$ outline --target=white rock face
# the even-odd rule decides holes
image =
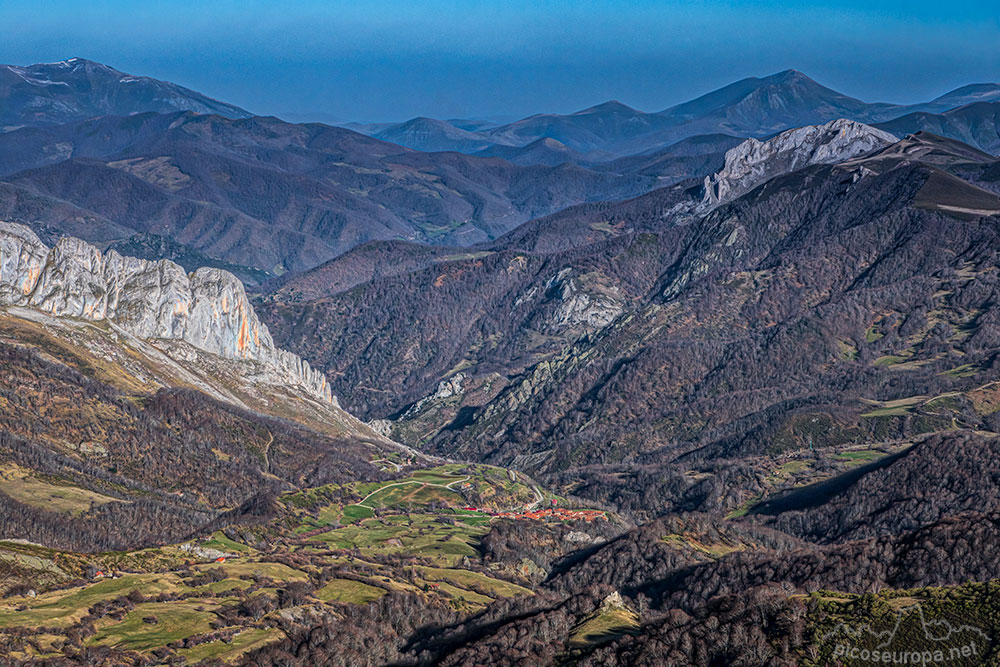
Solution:
[[[596,542],[595,538],[584,532],[578,531],[569,531],[563,538],[563,540],[568,542],[586,544]]]
[[[373,430],[377,434],[385,438],[390,438],[393,424],[392,420],[384,419],[375,419],[367,422],[367,426]]]
[[[463,382],[466,378],[464,373],[459,372],[451,378],[445,379],[440,381],[436,391],[430,398],[433,399],[443,399],[462,394],[463,390]]]
[[[896,137],[884,131],[848,119],[838,119],[823,125],[809,126],[788,130],[764,142],[751,138],[726,152],[724,167],[718,172],[705,178],[705,194],[699,208],[706,210],[736,198],[776,176],[817,164],[835,164],[898,142]]]
[[[560,301],[559,306],[554,314],[553,324],[558,328],[576,327],[581,325],[594,329],[600,329],[608,325],[623,312],[623,305],[616,289],[610,290],[584,290],[573,277],[571,268],[565,268],[546,283],[546,290],[550,293],[555,294]]]
[[[30,296],[40,276],[48,255],[48,250],[31,230],[19,225],[0,223],[0,261],[0,303],[15,303],[18,299],[25,300]]]
[[[620,592],[615,591],[605,597],[601,604],[601,609],[605,611],[612,610],[627,610],[628,608]]]
[[[104,252],[76,238],[63,238],[50,250],[28,227],[0,221],[0,305],[31,307],[55,316],[109,321],[140,339],[182,340],[196,348],[226,358],[256,362],[261,367],[255,375],[270,384],[298,386],[329,402],[335,401],[325,377],[296,355],[276,348],[268,330],[258,319],[239,280],[230,273],[214,268],[201,268],[188,275],[181,266],[165,259],[154,262],[123,256],[114,251]]]

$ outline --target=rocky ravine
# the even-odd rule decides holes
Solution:
[[[0,221],[0,305],[30,307],[56,316],[108,322],[141,339],[181,340],[201,350],[224,358],[256,363],[255,379],[269,384],[296,386],[327,402],[336,403],[325,376],[295,354],[277,348],[266,326],[261,323],[248,301],[242,283],[230,273],[215,268],[201,268],[188,275],[180,265],[167,260],[153,262],[120,255],[113,250],[106,253],[78,239],[65,237],[50,249],[27,227]]]
[[[608,206],[582,207],[536,221],[480,250],[483,254],[436,264],[405,245],[380,244],[289,280],[263,300],[261,310],[281,343],[328,371],[346,405],[371,419],[401,414],[400,423],[421,419],[421,426],[400,438],[421,437],[457,416],[452,409],[437,411],[433,424],[422,418],[446,404],[460,405],[454,394],[478,394],[477,400],[491,400],[499,390],[499,377],[513,377],[584,335],[595,336],[632,308],[673,261],[686,233],[681,229],[697,222],[718,207],[773,179],[811,165],[835,163],[864,156],[897,141],[892,135],[860,123],[840,118],[824,125],[792,129],[766,141],[748,140],[727,151],[724,167],[709,177],[703,194],[688,183]],[[460,391],[443,397],[434,389],[450,379],[456,367],[466,376]],[[397,396],[369,388],[396,386]],[[733,245],[746,230],[734,231],[726,239]],[[370,277],[344,283],[343,276],[356,277],[363,273]],[[370,267],[404,267],[395,272]],[[490,303],[483,318],[481,300]],[[441,294],[447,282],[454,291]]]

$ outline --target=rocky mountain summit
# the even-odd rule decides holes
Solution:
[[[852,120],[840,118],[822,125],[805,126],[783,132],[766,141],[750,138],[728,151],[725,158],[725,165],[720,171],[705,178],[704,184],[705,194],[700,208],[708,209],[738,197],[776,176],[812,165],[838,163],[885,147],[896,142],[898,138],[887,132]]]
[[[335,401],[325,377],[296,355],[276,347],[266,326],[261,323],[248,301],[243,285],[235,276],[223,270],[203,267],[188,275],[181,266],[168,260],[150,261],[123,256],[112,250],[105,253],[79,239],[64,237],[51,249],[42,243],[32,230],[22,225],[0,222],[0,305],[28,307],[55,316],[107,322],[140,339],[178,340],[222,358],[254,363],[253,378],[266,384],[297,386],[326,401]]]

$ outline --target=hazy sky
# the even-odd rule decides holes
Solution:
[[[868,101],[911,102],[931,98],[965,83],[1000,81],[1000,2],[991,1],[868,0],[634,1],[560,0],[423,0],[342,2],[334,0],[180,0],[171,2],[108,0],[0,0],[0,62],[8,64],[47,62],[77,56],[100,61],[128,72],[171,80],[263,114],[368,120],[400,120],[419,115],[438,117],[518,117],[537,112],[569,112],[613,98],[644,110],[658,110],[746,76],[762,76],[789,68],[800,69],[823,84]]]

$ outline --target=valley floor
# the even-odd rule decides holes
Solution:
[[[205,537],[178,544],[135,551],[92,554],[63,552],[28,543],[0,541],[0,567],[8,580],[21,582],[0,603],[0,652],[15,660],[72,656],[140,662],[144,657],[190,665],[210,658],[232,663],[251,651],[285,638],[288,627],[311,616],[339,617],[344,605],[366,605],[393,594],[407,595],[451,617],[477,613],[497,599],[533,595],[530,572],[502,564],[483,565],[479,542],[496,520],[524,520],[590,523],[610,520],[603,511],[561,507],[570,501],[549,494],[520,474],[487,466],[451,464],[429,469],[403,468],[403,478],[384,482],[328,485],[279,496],[272,519],[258,525],[225,528]],[[407,465],[401,454],[380,461],[389,471]],[[535,510],[542,502],[560,507]]]

